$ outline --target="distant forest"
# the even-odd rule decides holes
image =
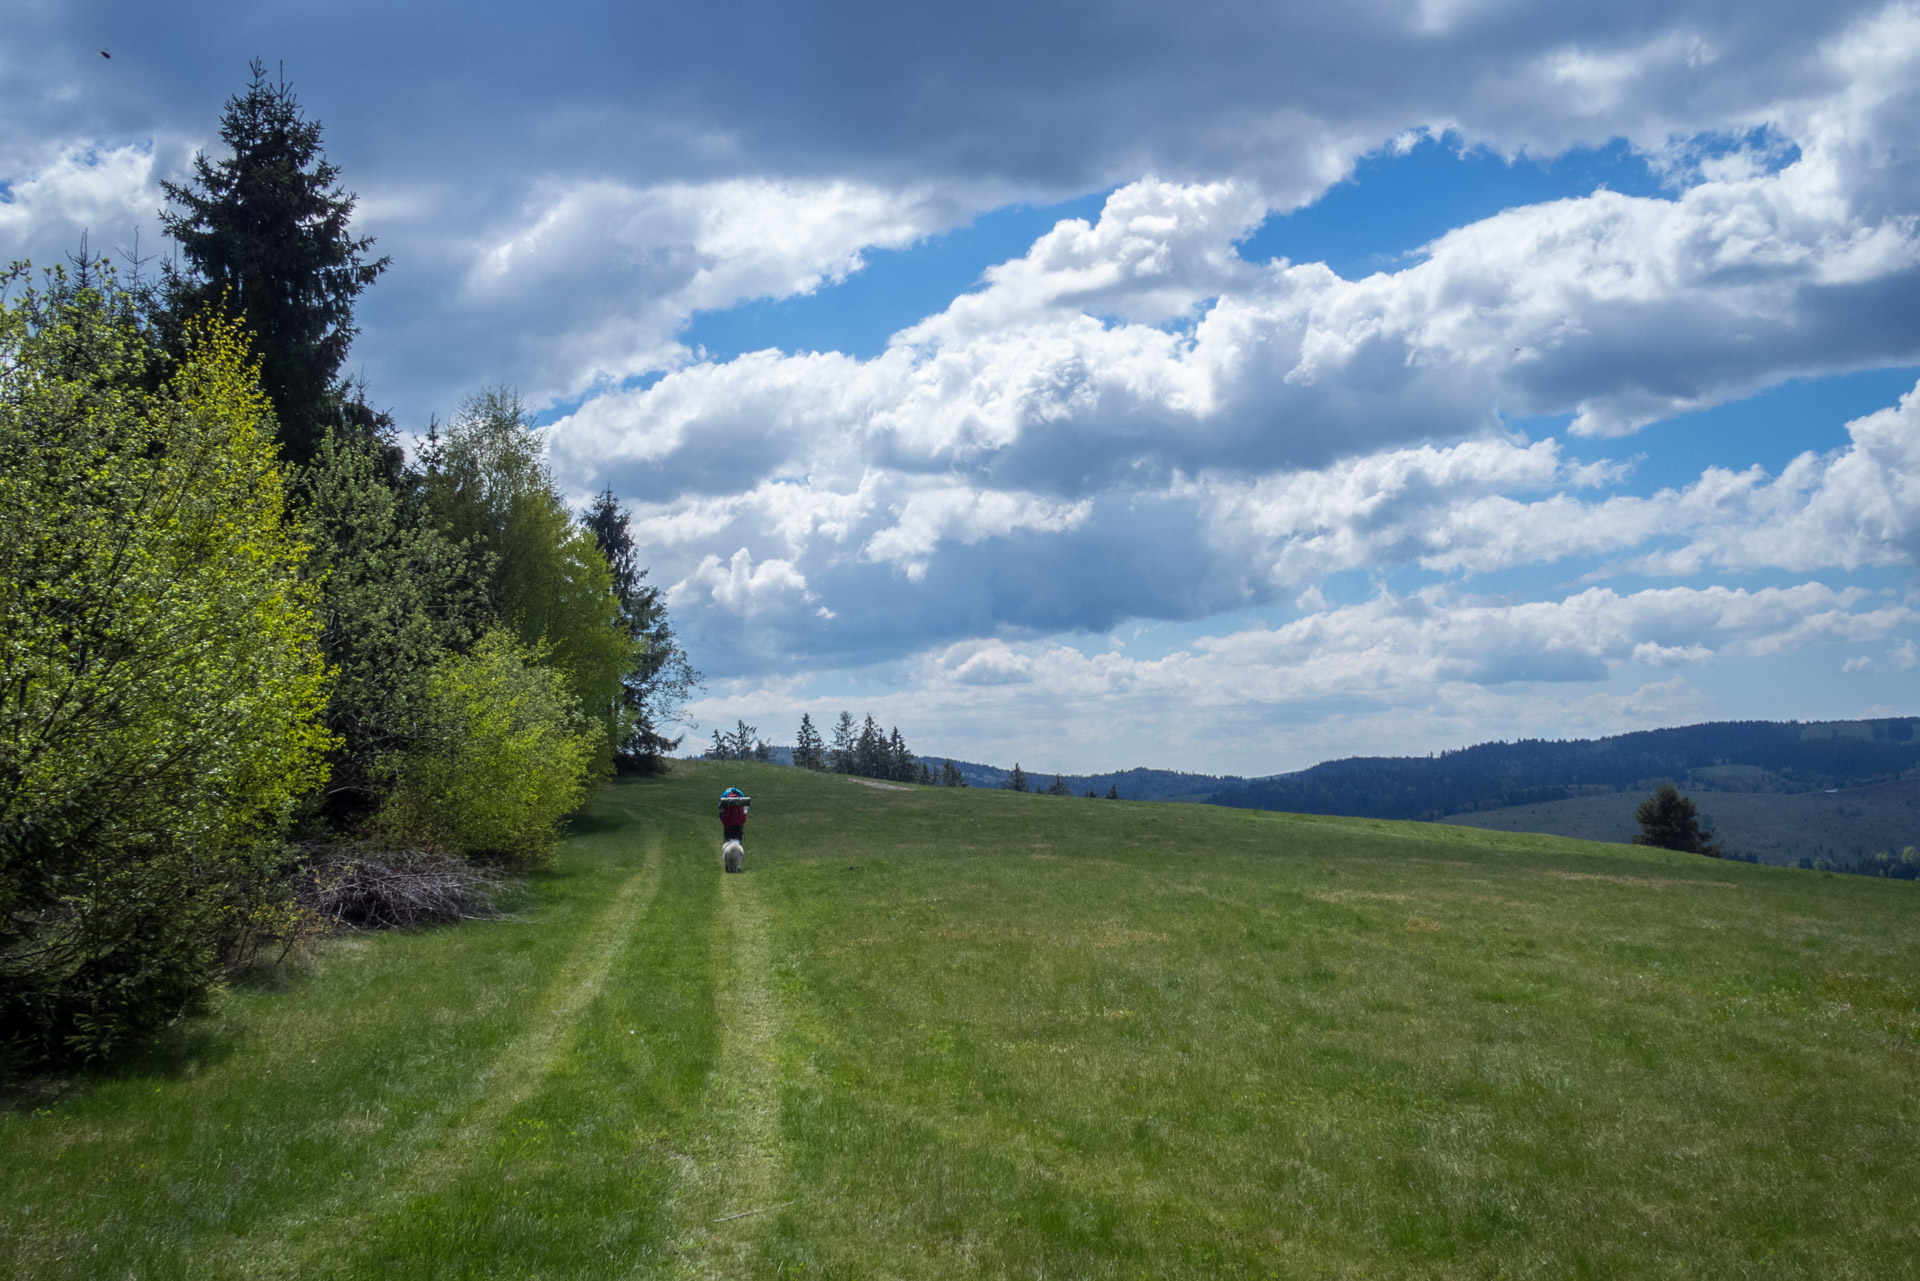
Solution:
[[[1920,771],[1920,718],[1818,723],[1722,722],[1640,732],[1594,740],[1496,742],[1425,757],[1359,757],[1321,763],[1306,770],[1222,786],[1209,799],[1219,805],[1304,813],[1431,821],[1450,815],[1625,790],[1647,790],[1660,779],[1671,779],[1689,791],[1758,792],[1807,792],[1887,781]]]

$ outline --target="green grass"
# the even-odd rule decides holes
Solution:
[[[16,1094],[0,1122],[0,1274],[28,1277],[1090,1277],[1906,1275],[1920,1242],[1920,886],[1472,829],[972,791],[886,790],[769,767],[682,766],[672,778],[609,787],[518,920],[330,941],[308,972],[226,994],[147,1059],[109,1074]],[[711,797],[732,781],[755,796],[746,876],[720,876]]]

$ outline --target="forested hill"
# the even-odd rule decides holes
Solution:
[[[1212,795],[1213,803],[1235,807],[1348,816],[1430,820],[1458,813],[1559,800],[1597,792],[1650,787],[1655,779],[1672,779],[1691,791],[1805,792],[1885,780],[1920,769],[1920,717],[1806,723],[1722,722],[1640,732],[1594,740],[1497,742],[1426,757],[1357,757],[1323,763],[1305,770],[1223,786]]]

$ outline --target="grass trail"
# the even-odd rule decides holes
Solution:
[[[769,982],[768,923],[755,876],[725,876],[720,885],[723,927],[716,935],[715,971],[721,975],[717,1006],[721,1030],[718,1062],[705,1100],[706,1132],[682,1164],[683,1180],[675,1199],[677,1275],[693,1278],[729,1278],[753,1275],[756,1246],[783,1196],[776,1048],[778,1013]]]
[[[937,789],[882,789],[765,766],[696,765],[605,790],[532,892],[522,920],[331,940],[308,973],[231,991],[142,1062],[12,1095],[0,1108],[0,1275],[28,1278],[1471,1277],[1907,1276],[1920,1252],[1920,887],[1475,829]],[[730,782],[755,795],[746,876],[720,875],[711,798]]]
[[[342,1263],[342,1242],[357,1242],[395,1222],[412,1219],[435,1201],[443,1201],[450,1184],[471,1176],[495,1145],[505,1118],[521,1110],[573,1053],[583,1015],[601,994],[616,961],[626,949],[658,890],[660,878],[660,840],[652,836],[643,867],[628,877],[584,931],[526,1023],[495,1061],[473,1076],[460,1106],[417,1123],[395,1147],[393,1155],[372,1176],[350,1180],[327,1202],[300,1211],[295,1222],[282,1224],[265,1234],[273,1245],[246,1260],[248,1273],[312,1278],[336,1269]]]

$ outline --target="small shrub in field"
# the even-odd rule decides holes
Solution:
[[[1720,858],[1723,851],[1719,844],[1710,842],[1710,833],[1701,831],[1697,808],[1692,798],[1682,796],[1672,782],[1662,782],[1653,794],[1637,806],[1636,817],[1642,830],[1633,836],[1633,843],[1683,852],[1697,853]]]
[[[392,791],[378,824],[394,839],[472,857],[496,857],[540,862],[552,852],[561,822],[584,800],[591,770],[602,745],[600,728],[582,713],[563,673],[541,665],[502,630],[487,634],[470,654],[450,656],[439,664],[427,683],[424,721],[415,748],[389,760]]]

